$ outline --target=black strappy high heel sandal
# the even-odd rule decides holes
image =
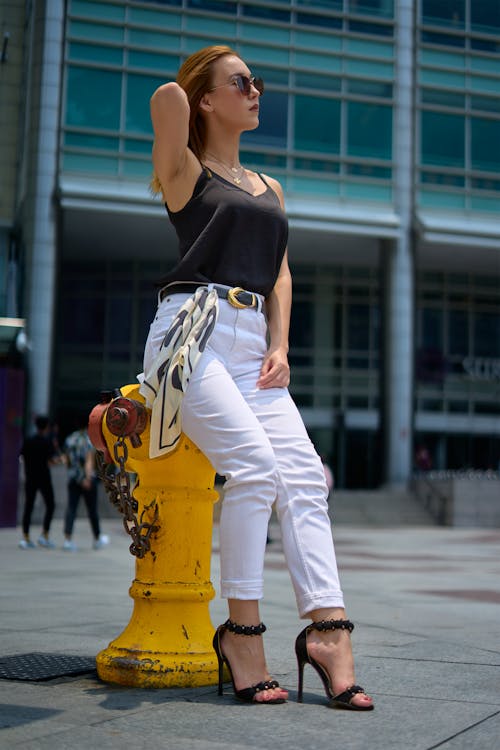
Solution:
[[[316,670],[322,680],[327,698],[331,707],[336,707],[359,711],[373,710],[373,704],[365,706],[356,705],[351,702],[353,697],[360,693],[365,693],[364,689],[357,685],[353,685],[338,695],[334,695],[329,674],[325,668],[309,655],[307,647],[307,634],[312,630],[322,631],[340,629],[352,633],[354,626],[349,620],[325,620],[318,622],[314,622],[306,627],[297,637],[295,647],[298,665],[298,702],[302,702],[303,688],[303,674],[304,666],[307,662]]]
[[[276,680],[262,681],[253,686],[237,690],[234,681],[230,664],[222,652],[221,647],[221,637],[226,630],[233,633],[249,636],[260,635],[265,632],[266,627],[262,622],[258,625],[245,626],[237,624],[228,619],[225,623],[219,626],[216,631],[213,640],[213,647],[217,656],[218,662],[218,695],[223,696],[223,668],[225,663],[230,675],[235,697],[242,702],[251,703],[258,703],[259,705],[272,704],[281,704],[286,702],[286,698],[274,698],[267,701],[255,701],[256,694],[262,691],[279,688],[279,684]]]

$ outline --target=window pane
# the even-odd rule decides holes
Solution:
[[[159,71],[171,71],[175,74],[180,65],[180,59],[177,55],[173,55],[145,52],[130,50],[128,56],[129,67],[155,69]]]
[[[124,28],[112,25],[102,25],[90,23],[82,21],[71,21],[69,27],[69,36],[88,39],[92,41],[107,41],[123,43],[124,35]]]
[[[297,0],[297,5],[303,5],[311,7],[317,6],[318,7],[325,7],[329,10],[343,10],[343,0]]]
[[[423,23],[427,23],[437,25],[443,25],[453,28],[463,28],[465,21],[465,0],[427,0],[422,0],[422,11]],[[478,3],[471,2],[471,6]]]
[[[392,108],[388,106],[377,105],[358,102],[348,102],[348,155],[367,156],[385,159],[391,159],[392,153]]]
[[[105,343],[109,352],[118,352],[127,353],[130,347],[132,315],[132,288],[127,296],[114,297],[108,297],[107,306],[107,339]],[[127,283],[122,280],[120,283],[121,290],[126,291]]]
[[[94,45],[79,43],[71,43],[69,46],[69,56],[72,60],[97,62],[114,65],[123,65],[123,54],[122,49],[115,48],[102,45]]]
[[[261,103],[261,107],[259,115],[260,124],[256,130],[244,133],[242,139],[242,144],[254,144],[278,147],[286,147],[287,139],[287,125],[288,95],[280,92],[267,93]]]
[[[297,15],[297,23],[306,26],[316,26],[325,28],[342,28],[342,18],[328,17],[317,14],[303,13],[299,12]]]
[[[152,10],[135,7],[128,7],[128,23],[135,25],[144,25],[157,26],[163,28],[172,28],[181,29],[181,15],[173,13],[164,13],[163,10]],[[182,0],[162,0],[162,4],[177,5],[182,5]],[[150,1],[153,5],[154,0]]]
[[[477,110],[500,113],[500,99],[492,97],[477,95],[471,95],[471,105],[472,109]]]
[[[377,166],[364,162],[360,164],[346,164],[346,170],[347,174],[358,175],[365,177],[370,177],[378,179],[391,179],[392,175],[392,169],[389,168]]]
[[[455,35],[423,31],[421,35],[421,39],[424,44],[426,42],[438,45],[443,45],[457,47],[465,47],[465,37],[462,35]]]
[[[368,14],[389,18],[394,16],[394,5],[393,0],[349,0],[349,11],[353,13]]]
[[[106,130],[118,130],[120,125],[121,83],[121,73],[115,72],[96,70],[70,66],[68,73],[67,86],[66,124],[98,128]]]
[[[86,133],[66,133],[64,139],[64,144],[67,146],[74,146],[80,148],[86,148],[119,151],[119,140],[118,138],[103,136],[90,135]]]
[[[274,170],[276,168],[286,169],[286,157],[272,153],[258,153],[251,151],[240,150],[241,163],[247,164],[250,168],[267,170],[268,169]]]
[[[125,8],[123,7],[102,2],[89,2],[86,0],[72,0],[71,5],[71,14],[81,16],[92,18],[101,18],[109,20],[115,20],[120,21],[125,19]]]
[[[465,179],[463,175],[449,174],[445,172],[429,171],[422,170],[420,176],[422,184],[437,185],[442,185],[460,187],[465,187]]]
[[[126,126],[127,132],[137,132],[151,134],[152,132],[149,103],[151,97],[156,88],[164,83],[164,78],[129,74],[127,78],[126,121]]]
[[[498,37],[494,40],[479,38],[470,37],[470,44],[471,48],[475,50],[479,50],[487,52],[491,52],[493,54],[500,54],[500,44],[498,41]]]
[[[500,120],[492,120],[472,117],[471,122],[472,137],[471,154],[472,168],[487,171],[496,172],[500,171]]]
[[[340,91],[341,87],[341,78],[339,77],[297,71],[295,75],[295,80],[296,86],[306,88],[310,90],[315,89],[319,91],[326,92]]]
[[[468,352],[468,316],[466,311],[452,310],[449,312],[448,349],[450,355],[461,356],[467,356]]]
[[[288,70],[279,70],[274,68],[264,67],[257,64],[252,71],[256,76],[264,78],[266,84],[274,84],[288,86]]]
[[[349,94],[350,93],[362,95],[367,97],[390,98],[392,97],[392,84],[356,79],[352,79],[347,81]]]
[[[104,298],[95,293],[91,298],[84,298],[77,295],[69,297],[65,295],[61,302],[62,340],[69,348],[77,342],[83,346],[92,346],[98,349],[102,348],[104,337]]]
[[[331,173],[337,173],[341,170],[339,164],[331,161],[306,158],[296,158],[293,162],[295,170],[313,171],[317,171]]]
[[[471,0],[471,25],[473,30],[485,33],[500,34],[500,3],[496,0]]]
[[[243,5],[243,15],[245,16],[256,17],[280,21],[284,23],[290,23],[290,13],[287,11],[264,7],[261,6]]]
[[[295,97],[295,141],[294,145],[296,149],[311,151],[324,151],[330,153],[339,153],[340,147],[340,115],[341,105],[339,101],[299,95]]]
[[[313,317],[313,304],[307,301],[296,300],[292,306],[290,329],[291,347],[296,347],[311,348],[314,336]]]
[[[484,177],[480,178],[473,177],[470,181],[472,188],[477,190],[496,191],[500,191],[500,179],[498,180],[492,179],[491,177],[485,178]]]
[[[492,313],[476,313],[474,320],[474,355],[492,358],[496,358],[500,357],[500,315]]]
[[[347,349],[354,350],[369,351],[370,322],[370,309],[368,305],[349,305],[347,312]]]
[[[421,91],[421,97],[422,103],[431,104],[437,104],[440,106],[446,106],[464,109],[465,105],[465,96],[462,94],[445,91],[439,89],[423,88]]]
[[[205,11],[211,11],[225,13],[236,13],[237,9],[236,3],[229,0],[188,0],[188,7],[199,9]]]
[[[356,21],[348,21],[348,30],[355,33],[362,34],[375,35],[387,37],[392,37],[394,32],[392,26],[387,25]]]
[[[421,161],[425,164],[464,167],[464,118],[457,115],[429,112],[421,112]]]
[[[436,350],[441,352],[443,347],[442,324],[442,311],[431,308],[424,308],[422,311],[422,320],[421,343],[422,348],[426,350]]]

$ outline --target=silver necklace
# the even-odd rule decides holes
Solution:
[[[213,161],[221,165],[226,172],[237,185],[241,185],[241,179],[244,172],[244,168],[241,164],[237,167],[231,167],[227,165],[212,154],[206,151],[206,155]]]

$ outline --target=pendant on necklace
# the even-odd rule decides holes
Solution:
[[[237,185],[241,184],[241,179],[237,177],[234,177],[233,180]]]

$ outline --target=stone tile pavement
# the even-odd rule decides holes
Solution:
[[[281,706],[249,706],[234,702],[229,685],[220,699],[214,687],[186,689],[135,689],[102,683],[94,673],[39,682],[0,679],[0,748],[52,749],[163,748],[170,750],[247,750],[251,749],[308,750],[341,747],[345,750],[495,750],[500,747],[500,529],[458,529],[408,525],[385,527],[338,523],[334,533],[349,617],[357,624],[353,636],[358,681],[375,697],[376,710],[365,714],[328,709],[317,674],[308,666],[305,672],[305,703],[296,704],[297,672],[292,642],[303,625],[298,619],[293,595],[283,560],[279,530],[273,523],[266,564],[266,594],[261,613],[267,625],[266,648],[271,671],[290,691],[290,702]],[[0,529],[0,657],[37,652],[93,656],[124,630],[133,605],[127,591],[134,576],[134,560],[128,552],[128,540],[119,519],[103,518],[103,531],[112,537],[108,548],[92,551],[89,523],[83,518],[77,520],[75,538],[81,549],[74,554],[62,551],[62,528],[54,522],[55,549],[18,550],[19,529]],[[225,619],[225,605],[217,597],[210,605],[214,625]],[[217,527],[214,533],[212,580],[218,588]]]

